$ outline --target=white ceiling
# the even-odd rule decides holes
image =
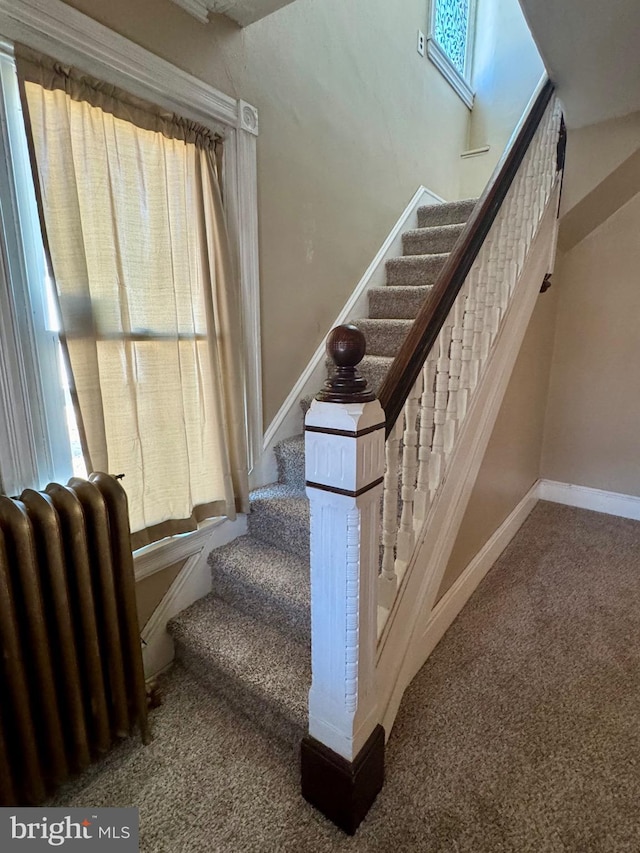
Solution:
[[[232,19],[241,26],[246,26],[270,14],[294,0],[172,0],[205,24],[208,20],[209,13],[223,14]]]
[[[640,110],[640,0],[519,0],[539,50],[564,104],[569,126],[578,127],[616,117]]]

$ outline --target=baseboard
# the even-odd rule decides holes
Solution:
[[[640,497],[583,486],[543,479],[539,481],[539,498],[543,500],[635,520],[640,520]]]
[[[239,515],[234,521],[224,518],[218,518],[206,521],[195,531],[170,537],[134,552],[135,580],[138,582],[181,561],[201,552],[205,548],[210,550],[232,541],[247,532],[247,522],[246,515]]]
[[[428,658],[491,568],[512,540],[539,500],[539,481],[537,481],[471,561],[451,587],[442,597],[431,612],[420,642],[415,650],[411,678],[412,679]]]
[[[278,479],[273,451],[275,444],[302,431],[303,416],[299,406],[300,400],[307,396],[314,396],[325,381],[325,344],[324,340],[318,347],[265,433],[262,459],[252,471],[251,486],[255,488]],[[443,199],[422,185],[416,192],[389,234],[340,313],[330,328],[343,324],[349,320],[366,317],[368,313],[367,291],[372,287],[385,285],[386,281],[386,260],[402,255],[402,235],[404,231],[417,227],[417,209],[422,206],[443,203]]]
[[[170,619],[210,592],[212,587],[211,574],[208,558],[212,549],[224,545],[247,532],[246,516],[240,516],[233,522],[228,522],[215,528],[205,540],[200,542],[199,551],[191,554],[141,632],[145,676],[147,680],[156,676],[172,662],[174,657],[174,648],[173,641],[165,628]]]

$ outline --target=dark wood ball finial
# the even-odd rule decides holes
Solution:
[[[322,402],[336,402],[340,403],[361,402],[370,402],[375,400],[375,394],[368,389],[366,379],[360,376],[356,368],[366,354],[366,341],[363,333],[354,324],[348,324],[335,327],[328,336],[326,348],[329,357],[335,366],[333,373],[326,382],[323,388],[315,398]]]

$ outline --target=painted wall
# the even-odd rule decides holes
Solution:
[[[602,182],[609,174],[640,148],[640,111],[623,117],[577,129],[570,128],[567,141],[567,155],[561,212],[563,216],[582,200]]]
[[[138,611],[138,619],[141,630],[145,626],[155,610],[161,602],[165,595],[187,561],[183,560],[149,576],[136,583],[136,599]]]
[[[265,425],[270,422],[411,196],[421,183],[446,199],[457,197],[459,154],[466,142],[468,110],[434,66],[416,52],[416,30],[426,28],[426,0],[300,0],[241,31],[222,17],[205,26],[168,0],[72,0],[69,4],[227,93],[253,103],[259,109],[261,130],[258,145]]]
[[[539,477],[546,404],[553,351],[556,308],[560,289],[554,285],[547,293],[540,295],[525,337],[493,432],[438,595],[438,599],[447,591],[496,530],[501,525]]]
[[[479,1],[477,11],[475,48],[473,70],[473,87],[477,95],[470,117],[467,149],[471,150],[489,145],[489,152],[461,160],[460,197],[474,197],[480,195],[492,173],[494,166],[500,158],[544,71],[544,67],[517,0],[497,0],[486,2]]]
[[[560,260],[554,280],[559,292],[556,336],[543,450],[542,476],[553,480],[640,496],[640,335],[637,330],[640,313],[640,241],[640,197],[639,193]]]

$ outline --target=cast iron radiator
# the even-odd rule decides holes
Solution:
[[[144,742],[148,742],[147,707],[134,586],[134,578],[126,495],[119,483],[107,474],[93,474],[88,481],[73,478],[68,485],[50,484],[43,493],[27,489],[17,500],[0,495],[0,805],[25,805],[41,803],[62,784],[109,750],[114,743],[139,728]]]

